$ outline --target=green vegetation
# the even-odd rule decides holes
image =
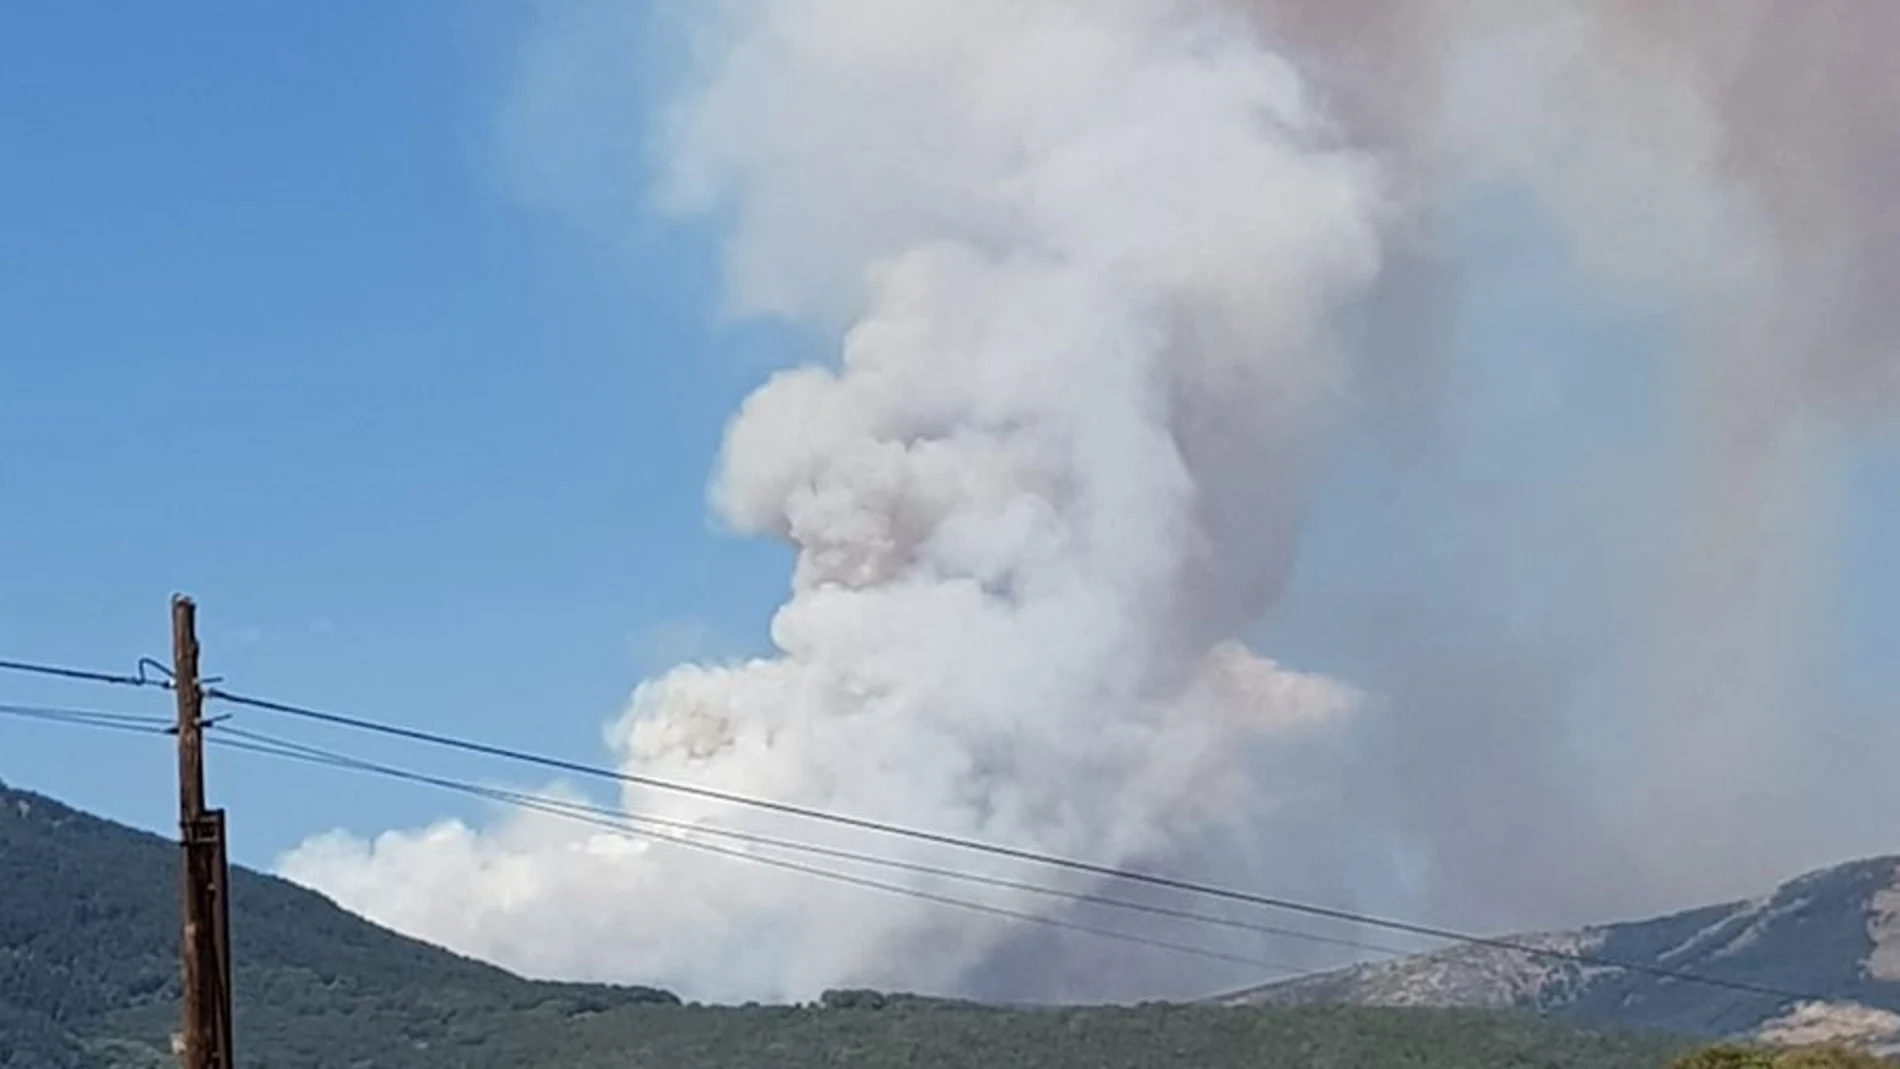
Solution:
[[[1206,1069],[1319,1066],[1329,1069],[1661,1069],[1682,1047],[1651,1037],[1602,1035],[1519,1017],[1460,1011],[1182,1006],[1011,1011],[863,991],[834,991],[809,1007],[689,1007],[654,989],[534,983],[377,928],[282,880],[234,872],[233,918],[240,1064],[273,1069],[476,1069],[547,1066],[562,1069],[803,1069],[816,1066],[1081,1069]],[[172,844],[73,811],[49,800],[0,788],[0,1067],[7,1069],[157,1069],[174,1065],[168,1042],[176,1017],[176,868]],[[1687,1061],[1684,1069],[1806,1065],[1810,1063]]]
[[[1789,1049],[1779,1051],[1739,1045],[1718,1045],[1682,1056],[1672,1063],[1670,1069],[1892,1069],[1892,1064],[1865,1053],[1841,1047],[1816,1047]]]
[[[769,1007],[746,1009],[688,1007],[629,1009],[583,1021],[551,1022],[547,1031],[499,1035],[480,1050],[483,1065],[559,1065],[582,1069],[637,1066],[658,1069],[815,1069],[820,1066],[923,1067],[946,1069],[1207,1069],[1324,1066],[1330,1069],[1477,1069],[1491,1066],[1561,1069],[1660,1069],[1669,1052],[1656,1041],[1595,1036],[1525,1020],[1467,1012],[1374,1010],[1361,1008],[1231,1009],[1207,1006],[1160,1006],[1037,1011],[1007,1011],[897,999],[880,1008]],[[413,1065],[459,1064],[447,1059]]]
[[[99,1066],[176,1065],[169,1052],[178,992],[176,847],[172,843],[74,811],[49,799],[0,787],[0,1068],[69,1069]],[[239,1047],[244,1064],[261,1066],[490,1064],[473,1060],[420,1061],[390,1052],[430,1044],[480,1043],[491,1032],[637,1006],[678,1001],[654,989],[535,983],[375,927],[339,909],[321,897],[274,878],[236,870],[233,874],[232,931]]]

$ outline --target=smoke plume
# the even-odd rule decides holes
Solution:
[[[1108,863],[1163,863],[1223,824],[1242,830],[1324,781],[1292,764],[1351,708],[1347,687],[1283,669],[1241,648],[1236,637],[1269,606],[1290,562],[1306,442],[1332,380],[1326,320],[1377,273],[1380,199],[1369,162],[1338,147],[1292,70],[1229,19],[1152,3],[802,1],[728,9],[710,71],[674,116],[672,188],[684,206],[732,212],[732,297],[740,308],[845,329],[836,365],[779,373],[750,397],[729,427],[712,499],[736,530],[786,539],[799,551],[790,597],[771,624],[778,656],[735,666],[688,666],[641,686],[611,742],[628,770]],[[383,918],[540,973],[613,969],[716,994],[802,995],[839,980],[950,988],[1010,931],[931,906],[670,853],[598,856],[574,838],[512,833],[486,839],[455,829],[304,849],[287,867]],[[502,916],[589,916],[615,933],[524,945]],[[760,827],[728,808],[629,791],[628,809]],[[389,879],[410,889],[399,902],[379,893]]]
[[[1831,520],[1827,475],[1842,436],[1900,401],[1894,306],[1878,286],[1900,266],[1900,78],[1879,47],[1900,37],[1900,8],[1837,0],[1668,5],[1619,0],[780,0],[696,5],[693,73],[658,124],[666,208],[722,220],[731,310],[782,319],[836,342],[831,362],[777,373],[730,422],[710,497],[725,524],[796,549],[790,595],[771,623],[772,658],[683,666],[641,685],[607,740],[624,770],[1022,847],[1491,929],[1597,919],[1788,874],[1787,867],[1867,845],[1798,797],[1840,751],[1812,645]],[[376,919],[534,974],[670,983],[696,998],[798,997],[850,983],[1028,999],[1190,994],[1258,976],[535,818],[305,843],[283,869]],[[1656,334],[1654,424],[1617,448],[1566,458],[1535,479],[1498,478],[1460,452],[1459,321],[1468,273],[1456,220],[1506,193],[1527,198],[1559,231],[1581,295]],[[1330,586],[1308,540],[1315,491],[1360,431],[1388,451],[1372,464],[1388,504],[1360,531],[1369,552]],[[1092,890],[1085,881],[630,788],[625,809]],[[1307,573],[1332,625],[1332,674],[1293,671],[1253,651]],[[1049,900],[905,875],[915,889],[1061,918]],[[1222,950],[1316,965],[1311,946],[1221,934]],[[577,8],[536,55],[605,40]],[[1618,434],[1584,419],[1577,436]]]
[[[1608,477],[1616,492],[1604,496],[1572,471],[1578,490],[1627,515],[1609,530],[1583,516],[1551,534],[1545,579],[1569,604],[1532,596],[1514,607],[1565,616],[1560,661],[1583,648],[1576,631],[1588,618],[1561,572],[1598,565],[1623,601],[1591,626],[1617,632],[1596,650],[1626,686],[1613,718],[1624,769],[1563,851],[1612,831],[1610,852],[1535,864],[1533,870],[1576,873],[1604,908],[1654,908],[1695,896],[1740,893],[1795,866],[1892,845],[1843,833],[1851,819],[1813,802],[1829,768],[1846,767],[1860,718],[1826,690],[1827,651],[1818,647],[1837,492],[1832,476],[1844,438],[1869,421],[1889,419],[1900,396],[1900,322],[1881,285],[1900,267],[1900,199],[1890,193],[1900,166],[1900,75],[1884,56],[1900,25],[1892,5],[1772,0],[1688,6],[1621,0],[1435,0],[1403,7],[1262,0],[1248,5],[1259,24],[1290,39],[1308,71],[1431,210],[1473,191],[1527,188],[1564,231],[1573,255],[1601,294],[1668,320],[1676,339],[1658,371],[1663,417],[1657,446]],[[1439,343],[1410,341],[1369,353],[1369,393],[1435,379]],[[1438,725],[1489,704],[1489,686],[1445,694],[1401,682],[1393,696],[1410,722]],[[1483,656],[1496,671],[1569,690],[1546,648],[1521,657],[1522,636],[1489,636]],[[1446,655],[1372,633],[1360,651],[1403,679]],[[1512,766],[1549,769],[1550,749],[1565,746],[1555,709],[1548,702],[1523,705],[1554,734],[1501,755]],[[1489,504],[1495,526],[1544,530],[1548,504],[1534,490]],[[1537,783],[1534,794],[1568,810],[1560,785],[1584,771],[1573,758]],[[1459,841],[1508,821],[1431,820],[1438,841]],[[1453,750],[1493,752],[1497,737],[1425,730]],[[1439,297],[1455,282],[1427,261]],[[1409,604],[1408,615],[1445,615],[1447,606]],[[1625,873],[1612,881],[1587,877],[1591,869]],[[1418,279],[1387,275],[1417,294]],[[1881,798],[1869,783],[1855,801]]]

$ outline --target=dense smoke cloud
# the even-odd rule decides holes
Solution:
[[[1616,0],[1438,0],[1402,5],[1264,0],[1248,5],[1260,24],[1290,40],[1305,69],[1385,159],[1400,162],[1427,213],[1473,191],[1527,188],[1562,229],[1599,295],[1668,319],[1676,340],[1658,372],[1661,431],[1598,425],[1599,448],[1626,433],[1656,433],[1654,447],[1609,473],[1607,495],[1583,472],[1557,473],[1621,518],[1609,527],[1579,515],[1569,533],[1546,526],[1550,503],[1537,487],[1484,503],[1494,528],[1547,534],[1546,592],[1519,599],[1512,610],[1564,617],[1561,638],[1524,651],[1525,635],[1486,635],[1481,675],[1534,680],[1547,699],[1520,705],[1544,726],[1516,747],[1497,745],[1508,733],[1451,731],[1469,708],[1490,706],[1494,688],[1412,686],[1421,665],[1435,678],[1472,655],[1409,639],[1361,635],[1359,654],[1383,663],[1404,722],[1430,741],[1400,764],[1437,777],[1458,752],[1492,757],[1496,807],[1562,830],[1528,870],[1554,875],[1603,909],[1654,908],[1695,896],[1741,893],[1794,867],[1889,844],[1851,833],[1826,770],[1847,767],[1866,709],[1845,709],[1825,685],[1824,606],[1843,429],[1890,416],[1900,393],[1900,325],[1882,287],[1900,264],[1900,199],[1890,193],[1900,169],[1900,80],[1882,45],[1900,32],[1900,8],[1835,1],[1685,5]],[[1386,276],[1440,311],[1421,315],[1415,300],[1367,359],[1367,391],[1377,397],[1402,382],[1433,403],[1444,341],[1408,328],[1442,324],[1450,279],[1442,252],[1415,273]],[[1579,653],[1601,658],[1624,686],[1615,707],[1583,713],[1619,741],[1612,773],[1555,752],[1569,745],[1560,717]],[[1450,811],[1426,818],[1429,838],[1455,859],[1454,842],[1522,839],[1509,820]],[[1460,890],[1473,921],[1522,910],[1530,920],[1564,919],[1563,893],[1510,897],[1512,907]],[[1594,621],[1564,572],[1603,568],[1621,601]],[[1435,634],[1458,609],[1400,589],[1414,633]],[[1590,803],[1579,824],[1566,790],[1582,781],[1615,793]],[[1428,814],[1460,790],[1412,791]],[[1882,788],[1867,782],[1853,801],[1876,805]],[[1592,648],[1578,629],[1611,631]]]
[[[1572,922],[1750,886],[1865,843],[1799,795],[1839,751],[1813,672],[1818,560],[1827,554],[1830,451],[1851,419],[1882,418],[1896,397],[1895,315],[1878,290],[1897,260],[1900,79],[1877,53],[1900,29],[1900,9],[1838,0],[1689,5],[1547,0],[1232,0],[735,0],[693,7],[698,66],[659,124],[667,206],[728,220],[729,305],[837,340],[832,364],[781,372],[751,396],[729,426],[711,499],[724,522],[797,549],[791,595],[771,624],[777,656],[738,665],[688,665],[641,685],[608,741],[625,769],[1031,848],[1480,927]],[[703,998],[806,996],[825,985],[861,983],[1026,998],[1191,994],[1255,976],[627,840],[538,819],[307,843],[283,867],[374,918],[530,972],[670,983]],[[1455,219],[1504,189],[1529,197],[1562,233],[1582,298],[1654,325],[1656,421],[1642,439],[1520,479],[1471,479],[1452,432],[1473,417],[1452,383],[1466,275]],[[1384,505],[1365,559],[1328,587],[1339,678],[1293,672],[1249,650],[1301,571],[1313,486],[1359,429],[1397,454],[1378,462]],[[1043,881],[1058,878],[630,789],[628,810],[832,842]],[[550,116],[545,67],[571,89],[601,55],[600,9],[574,8],[536,45],[531,115]],[[1224,938],[1227,951],[1314,965],[1309,944]],[[624,159],[621,131],[604,127],[599,153],[563,141],[563,159]],[[1047,914],[1048,900],[983,892],[985,902]],[[580,212],[601,201],[593,173],[547,190],[587,189]],[[969,888],[909,877],[922,890],[971,897]]]
[[[799,550],[791,597],[771,624],[778,656],[735,666],[686,666],[642,686],[611,740],[622,764],[643,773],[1109,863],[1163,864],[1225,827],[1242,835],[1327,778],[1294,762],[1351,709],[1348,688],[1261,660],[1235,640],[1269,606],[1290,562],[1305,441],[1331,377],[1326,319],[1377,273],[1379,195],[1367,160],[1335,148],[1295,74],[1233,21],[1148,2],[1040,4],[806,0],[726,10],[712,68],[675,115],[669,154],[679,204],[733,212],[732,297],[739,307],[813,323],[847,322],[836,367],[786,370],[752,395],[729,427],[713,496],[718,515],[739,531],[784,538]],[[509,832],[487,840],[450,831],[304,849],[286,867],[380,917],[540,972],[611,969],[718,995],[802,995],[839,980],[951,988],[1008,930],[932,907],[671,854],[605,860],[571,841]],[[556,918],[583,915],[618,933],[606,939],[501,944]],[[762,818],[633,790],[629,809],[760,825]],[[388,879],[412,889],[400,899],[380,893]]]

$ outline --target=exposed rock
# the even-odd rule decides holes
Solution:
[[[1832,1044],[1848,1044],[1883,1055],[1900,1053],[1900,1014],[1855,1003],[1830,1003],[1804,1003],[1779,1017],[1771,1019],[1757,1030],[1756,1037],[1766,1043],[1784,1046],[1806,1046]]]
[[[1707,1035],[1750,1036],[1772,1028],[1777,1036],[1820,1035],[1834,1030],[1870,1046],[1900,1045],[1900,1027],[1886,1032],[1886,1019],[1900,1013],[1900,858],[1882,858],[1836,866],[1801,877],[1760,898],[1698,909],[1654,919],[1564,932],[1516,936],[1510,941],[1554,956],[1475,945],[1308,976],[1230,995],[1222,1001],[1530,1009],[1593,1022]],[[1660,974],[1664,971],[1750,985],[1763,991],[1748,991]]]

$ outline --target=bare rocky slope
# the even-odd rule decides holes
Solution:
[[[1541,949],[1734,981],[1814,997],[1804,1002],[1677,980],[1630,968],[1599,965],[1473,945],[1303,977],[1233,994],[1219,1001],[1236,1004],[1404,1006],[1531,1009],[1580,1022],[1702,1035],[1753,1036],[1795,1043],[1840,1037],[1889,1052],[1900,1052],[1900,856],[1843,864],[1794,879],[1761,898],[1700,908],[1648,920],[1517,937],[1513,942]]]

